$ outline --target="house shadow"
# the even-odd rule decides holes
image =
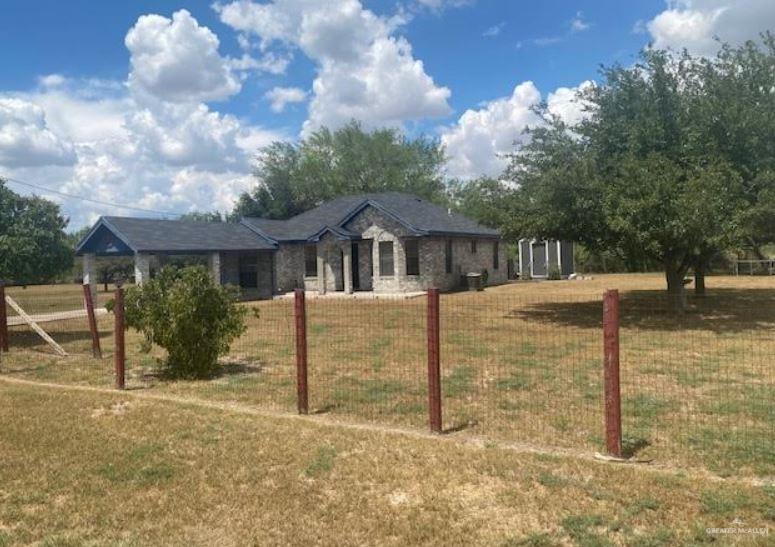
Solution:
[[[711,331],[719,334],[747,332],[754,330],[775,330],[775,289],[712,289],[703,297],[695,297],[691,290],[687,291],[687,305],[683,314],[671,309],[666,290],[645,290],[624,292],[620,296],[620,320],[622,328],[661,331],[700,330]],[[525,321],[580,328],[597,329],[602,327],[603,304],[601,295],[600,299],[580,301],[559,301],[537,302],[507,311],[506,317]]]
[[[237,375],[254,374],[258,374],[262,372],[264,368],[262,364],[253,362],[234,359],[220,359],[217,371],[208,379],[212,379]]]

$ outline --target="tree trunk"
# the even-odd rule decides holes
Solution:
[[[686,292],[684,282],[684,277],[687,269],[677,264],[665,263],[665,271],[668,289],[668,301],[671,309],[678,313],[684,313],[686,306]]]
[[[705,296],[705,269],[704,265],[697,265],[694,269],[694,273],[695,285],[694,290],[695,296],[700,297]]]

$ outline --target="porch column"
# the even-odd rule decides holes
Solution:
[[[96,255],[92,253],[87,253],[82,256],[83,274],[83,284],[88,284],[92,297],[92,301],[96,303],[97,302],[96,277],[96,273],[95,269],[96,263]]]
[[[352,271],[352,243],[348,241],[343,244],[342,253],[343,251],[343,289],[346,294],[353,294]]]
[[[325,268],[326,264],[323,252],[323,246],[321,242],[317,242],[317,271],[318,293],[322,295],[326,293],[326,283],[325,279],[326,273]]]
[[[208,268],[210,272],[211,276],[213,280],[216,284],[222,284],[221,271],[221,257],[219,252],[214,252],[209,254],[208,259]]]
[[[134,267],[135,281],[136,285],[141,285],[146,281],[150,280],[150,255],[142,253],[136,253],[135,256]]]

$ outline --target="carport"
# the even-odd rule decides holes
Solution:
[[[220,284],[239,285],[245,298],[269,298],[275,293],[274,256],[276,244],[242,224],[211,222],[179,221],[117,217],[101,217],[90,231],[76,247],[76,255],[82,257],[83,267],[83,282],[88,284],[95,295],[96,287],[95,265],[98,257],[134,256],[134,273],[135,283],[142,284],[172,256],[199,256],[206,257],[208,267],[214,280]]]

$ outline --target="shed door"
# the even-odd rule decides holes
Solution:
[[[537,277],[543,277],[547,275],[546,252],[546,241],[536,242],[532,244],[532,258],[533,262],[532,267],[532,276]]]

